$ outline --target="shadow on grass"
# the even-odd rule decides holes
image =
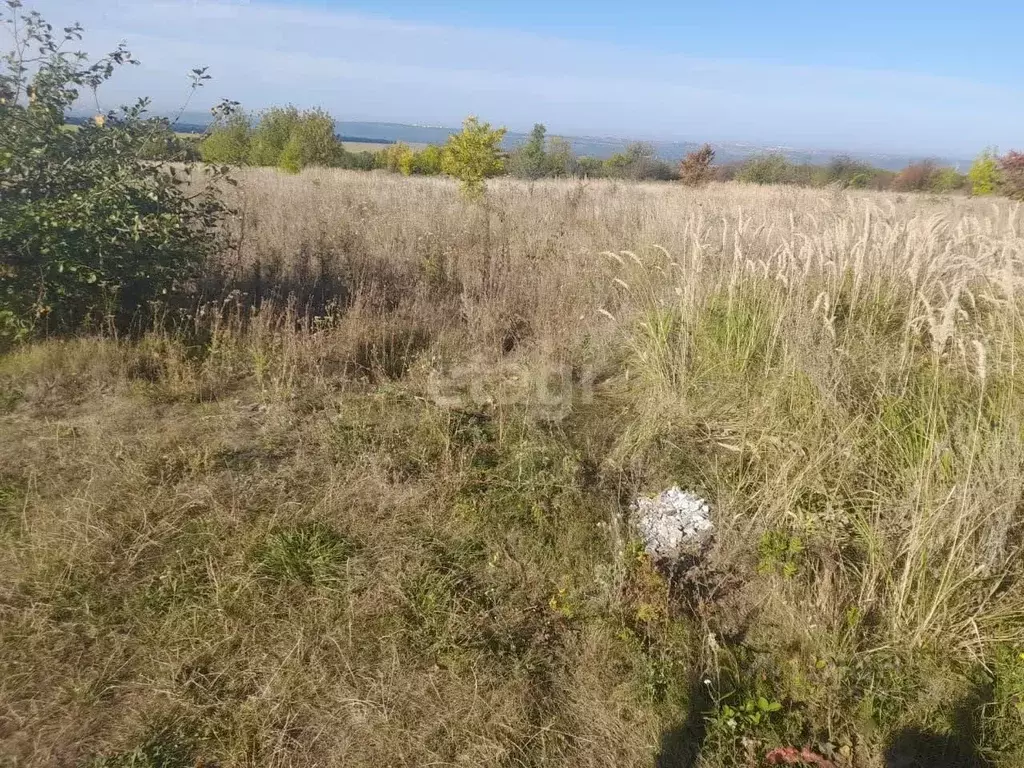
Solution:
[[[979,719],[985,701],[990,700],[992,691],[985,686],[979,685],[957,704],[953,711],[952,726],[946,733],[918,728],[906,728],[897,733],[890,742],[885,757],[885,768],[991,768],[991,762],[978,751],[981,734]]]
[[[952,727],[949,732],[942,733],[914,727],[905,729],[896,734],[889,744],[885,754],[885,768],[991,768],[991,763],[977,749],[980,738],[979,716],[983,703],[991,699],[991,691],[979,686],[957,705],[954,711]]]
[[[714,703],[709,698],[707,689],[699,677],[691,681],[689,695],[689,710],[685,721],[677,727],[662,734],[659,753],[655,760],[654,768],[695,768],[698,762],[706,735],[707,727],[706,715],[711,709]]]
[[[884,768],[992,768],[992,763],[978,751],[979,730],[978,717],[986,692],[981,688],[959,703],[954,713],[952,729],[946,734],[921,728],[907,728],[897,733],[889,743],[884,756]],[[654,768],[694,768],[698,765],[707,731],[706,714],[714,706],[699,678],[690,685],[690,708],[684,723],[662,735],[659,753],[654,762]]]

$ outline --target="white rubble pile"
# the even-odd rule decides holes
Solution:
[[[708,502],[699,496],[674,486],[653,497],[640,497],[635,500],[633,506],[635,526],[648,554],[657,559],[678,557],[683,551],[705,542],[713,529]]]

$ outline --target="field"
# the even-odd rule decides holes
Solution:
[[[372,152],[377,152],[392,146],[392,144],[380,142],[366,142],[344,141],[343,146],[346,151],[353,152],[361,152],[365,151]],[[422,150],[427,144],[409,144],[410,148],[416,151]]]
[[[1016,355],[1024,350],[1024,208],[1006,201],[715,184],[697,191],[670,184],[492,180],[483,203],[464,203],[450,181],[315,169],[296,176],[249,169],[232,190],[234,243],[208,270],[203,301],[132,339],[106,334],[33,343],[0,357],[0,764],[134,766],[758,766],[787,746],[824,766],[1024,765],[1024,370]],[[709,551],[669,570],[649,560],[630,533],[630,502],[677,484],[710,500],[715,528]]]

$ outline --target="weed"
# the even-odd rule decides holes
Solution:
[[[292,527],[273,530],[253,554],[253,561],[259,574],[270,581],[281,584],[292,583],[310,587],[333,584],[342,578],[344,565],[357,549],[354,543],[324,523],[313,522]]]

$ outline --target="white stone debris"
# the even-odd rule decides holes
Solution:
[[[683,550],[704,543],[713,529],[708,502],[699,496],[674,486],[653,497],[640,497],[633,502],[633,510],[636,529],[648,553],[657,559],[678,557]]]

